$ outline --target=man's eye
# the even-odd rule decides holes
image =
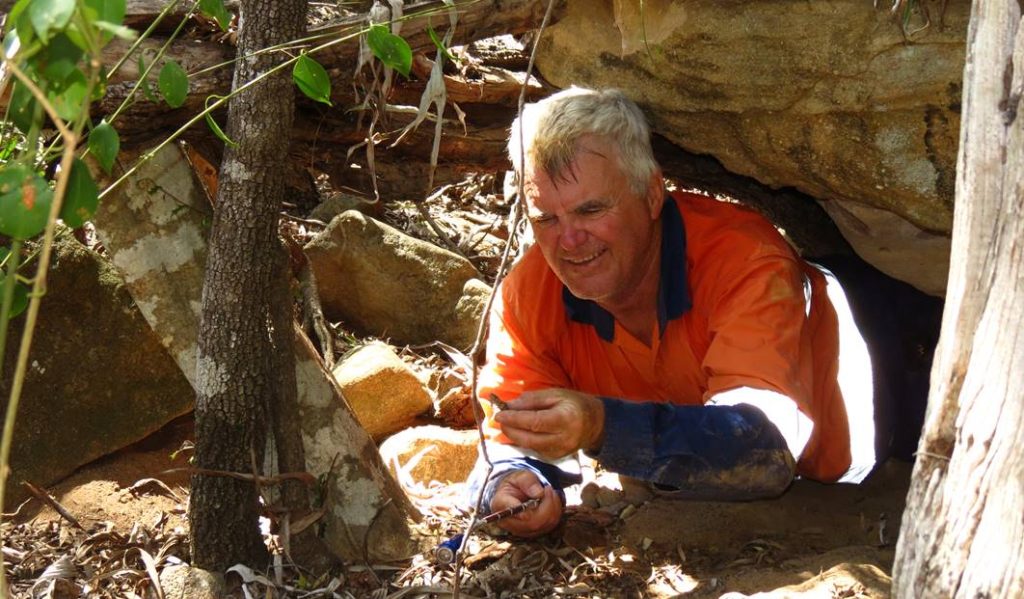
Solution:
[[[605,211],[605,206],[601,205],[592,205],[590,206],[585,206],[580,208],[579,213],[583,215],[588,215],[588,216],[600,214]]]
[[[555,217],[551,215],[538,215],[540,216],[531,217],[531,221],[534,225],[539,226],[546,226],[551,224],[555,222]]]

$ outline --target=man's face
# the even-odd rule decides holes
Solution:
[[[527,163],[524,185],[528,214],[538,244],[550,267],[575,296],[597,302],[614,313],[617,308],[630,308],[643,282],[657,279],[660,230],[657,226],[663,200],[660,174],[654,174],[644,196],[636,196],[618,165],[614,147],[600,139],[584,138],[574,161],[567,170],[553,180],[540,168]]]

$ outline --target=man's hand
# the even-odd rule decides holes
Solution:
[[[561,500],[551,486],[543,486],[535,474],[528,470],[517,470],[501,479],[491,500],[490,511],[495,512],[519,505],[529,499],[539,498],[540,502],[535,508],[527,510],[519,514],[497,521],[496,525],[513,534],[522,537],[534,537],[547,533],[558,525],[563,509]]]
[[[599,449],[603,441],[604,417],[604,407],[600,399],[592,395],[565,389],[547,389],[527,392],[517,399],[508,402],[508,409],[499,411],[493,418],[502,426],[502,432],[518,446],[536,451],[546,459],[559,459],[580,449],[589,450]]]

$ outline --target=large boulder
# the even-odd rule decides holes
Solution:
[[[48,290],[41,303],[15,426],[6,510],[26,496],[20,482],[26,480],[43,487],[61,479],[82,465],[139,440],[191,409],[194,398],[192,388],[133,302],[118,271],[104,257],[84,247],[68,233],[57,237],[47,283]],[[10,322],[0,390],[5,411],[25,319],[24,313]]]
[[[349,326],[362,332],[389,337],[397,342],[419,344],[440,340],[459,348],[467,348],[472,344],[490,288],[479,279],[479,274],[468,260],[456,254],[412,237],[356,211],[348,211],[335,218],[325,230],[308,244],[305,249],[317,281],[324,312],[331,320],[342,320]]]
[[[712,155],[733,172],[749,176],[771,187],[794,187],[820,200],[859,254],[886,272],[933,294],[945,288],[953,205],[961,84],[970,2],[959,0],[932,7],[930,26],[907,37],[889,13],[860,0],[739,2],[651,0],[642,4],[624,0],[580,0],[570,3],[565,17],[547,31],[539,46],[538,65],[546,78],[557,86],[619,87],[645,108],[655,129],[690,152]],[[924,24],[916,12],[907,28],[913,30]]]
[[[333,374],[361,425],[375,440],[379,440],[412,424],[416,418],[433,407],[432,399],[424,384],[407,364],[388,346],[382,343],[372,343],[359,348],[334,367]]]

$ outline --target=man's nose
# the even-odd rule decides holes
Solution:
[[[562,249],[569,251],[575,250],[584,244],[586,240],[587,234],[585,230],[577,226],[572,222],[565,222],[560,233],[560,245]]]

